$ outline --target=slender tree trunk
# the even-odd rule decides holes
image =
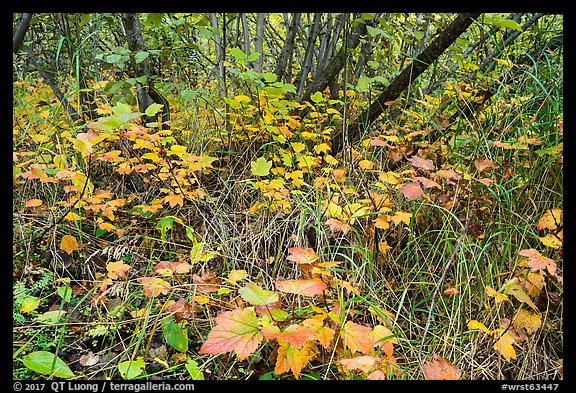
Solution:
[[[243,29],[243,41],[244,53],[248,56],[249,56],[251,51],[250,46],[250,36],[249,31],[250,27],[245,13],[241,13],[241,18]]]
[[[262,71],[264,52],[263,54],[264,31],[265,17],[265,13],[257,13],[256,27],[255,42],[255,51],[261,53],[261,56],[257,58],[254,62],[254,67],[255,71],[260,72]]]
[[[292,76],[287,71],[287,67],[290,60],[291,60],[294,49],[294,44],[296,35],[297,25],[300,19],[301,13],[293,13],[291,21],[287,28],[287,32],[283,47],[277,61],[275,71],[278,82],[283,80],[289,83]]]
[[[13,52],[15,55],[18,51],[28,29],[30,21],[34,13],[23,13],[20,18],[16,33],[14,34],[13,41]]]
[[[307,43],[307,47],[305,57],[303,62],[302,67],[297,77],[295,82],[297,86],[297,98],[301,99],[302,94],[304,87],[306,83],[307,76],[312,66],[312,61],[314,50],[315,43],[319,30],[320,19],[322,14],[320,13],[315,13],[313,22],[308,36]]]
[[[378,97],[375,102],[371,105],[350,123],[346,132],[343,126],[335,131],[332,137],[332,151],[334,155],[343,149],[345,142],[352,143],[356,142],[360,139],[365,128],[374,122],[388,107],[388,102],[396,100],[408,86],[434,62],[474,21],[481,13],[467,13],[463,14],[459,14],[451,24],[446,28],[442,32],[426,49],[421,52],[413,62],[405,67],[402,71]]]

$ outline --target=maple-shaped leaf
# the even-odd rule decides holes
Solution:
[[[537,229],[539,230],[546,229],[553,230],[557,229],[558,225],[562,224],[563,220],[563,215],[561,209],[550,209],[543,214],[540,218],[537,224]]]
[[[434,170],[435,168],[432,160],[428,159],[425,159],[419,156],[415,155],[407,159],[414,167],[419,168],[430,171]]]
[[[398,340],[392,332],[386,327],[382,325],[376,325],[370,333],[370,337],[372,340],[372,348],[381,347],[384,353],[391,359],[393,352],[393,344],[399,344]]]
[[[200,349],[200,354],[221,354],[234,351],[239,360],[244,360],[257,349],[264,337],[259,328],[257,318],[255,313],[253,307],[246,307],[224,312],[218,315],[215,319],[216,325],[209,333],[207,339],[202,345]]]
[[[349,224],[345,223],[333,218],[331,218],[327,220],[325,224],[329,227],[332,232],[332,233],[336,233],[340,232],[344,235],[345,235],[349,232],[351,228]]]
[[[391,221],[396,225],[397,225],[401,222],[405,223],[406,225],[410,225],[410,222],[413,214],[401,211],[397,211],[391,218]]]
[[[499,337],[495,344],[493,345],[493,349],[500,353],[508,362],[516,358],[516,352],[513,346],[515,341],[512,335],[508,332],[504,333],[504,329],[498,329],[494,331],[494,337]]]
[[[552,259],[542,255],[535,249],[527,249],[519,251],[519,255],[529,258],[528,259],[527,263],[533,273],[540,270],[547,270],[552,276],[556,277],[556,271],[557,267],[555,262]]]
[[[79,247],[76,238],[70,235],[64,235],[61,241],[60,245],[60,249],[64,251],[70,255],[74,251],[79,249]]]
[[[279,280],[275,281],[276,288],[280,291],[286,293],[296,294],[306,296],[314,296],[322,293],[328,286],[321,280],[317,278],[313,279],[303,280]]]
[[[108,277],[112,279],[121,279],[126,278],[126,276],[127,272],[131,269],[130,265],[126,264],[122,261],[117,261],[119,262],[111,262],[106,264],[106,268],[108,273]]]
[[[375,227],[380,229],[385,230],[389,229],[390,225],[389,223],[390,221],[390,216],[386,214],[379,214],[376,219],[375,219],[371,222],[373,222]]]
[[[177,205],[183,206],[184,200],[183,195],[171,193],[162,199],[164,202],[168,202],[171,208],[173,208]]]
[[[529,296],[533,298],[537,296],[540,292],[544,286],[545,282],[544,274],[541,272],[528,272],[525,278],[524,275],[519,275],[518,278],[519,282],[526,290]]]
[[[341,331],[342,338],[345,346],[353,353],[357,351],[366,354],[371,353],[373,341],[370,335],[371,331],[371,328],[361,325],[348,320]]]
[[[373,356],[367,355],[361,355],[351,358],[345,358],[339,360],[339,364],[351,371],[359,370],[365,373],[369,372],[373,369],[376,364],[377,359]]]
[[[285,259],[295,262],[299,264],[312,264],[318,259],[318,255],[316,253],[312,248],[308,248],[304,249],[299,247],[292,247],[288,249],[289,256]]]
[[[324,325],[323,321],[315,318],[308,318],[302,322],[302,325],[306,327],[311,331],[314,338],[319,341],[324,348],[328,348],[334,336],[335,331],[329,327]]]
[[[264,157],[260,157],[255,161],[251,162],[251,172],[256,176],[267,176],[269,173],[272,166],[272,162],[271,161],[267,161]]]
[[[241,288],[238,292],[244,300],[253,305],[259,305],[261,306],[273,303],[279,301],[279,296],[277,293],[264,289],[253,283],[248,283],[247,285]]]
[[[405,184],[398,190],[398,191],[402,193],[408,200],[411,200],[416,199],[420,197],[424,194],[423,191],[418,183],[410,182]]]
[[[301,371],[309,362],[318,356],[319,352],[316,345],[310,341],[306,342],[300,350],[292,344],[284,340],[280,340],[280,345],[278,349],[276,363],[274,373],[277,374],[281,374],[285,372],[291,371],[296,379],[298,379]]]
[[[301,349],[306,341],[313,340],[314,338],[313,331],[309,328],[301,324],[292,324],[287,327],[281,331],[274,325],[271,326],[272,329],[263,328],[262,332],[266,340],[270,340],[275,339],[279,341],[284,340],[295,346],[296,348]]]
[[[143,286],[144,295],[148,297],[155,297],[162,294],[167,294],[172,286],[167,282],[157,277],[140,277],[136,280],[141,283]]]
[[[461,371],[458,366],[453,364],[438,354],[433,354],[433,361],[428,361],[423,365],[423,369],[425,376],[425,380],[456,380],[460,379],[461,375]]]

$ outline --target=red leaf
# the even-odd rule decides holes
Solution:
[[[555,261],[547,257],[540,254],[537,250],[533,249],[520,250],[519,255],[529,258],[527,263],[533,273],[539,270],[547,270],[552,276],[556,277],[556,271],[557,267]]]
[[[207,339],[202,345],[200,349],[200,353],[205,354],[221,354],[235,351],[238,360],[244,360],[257,349],[260,343],[264,337],[259,328],[257,318],[253,308],[249,307],[247,308],[240,308],[230,311],[224,312],[217,316],[215,320],[217,324],[210,332]]]
[[[476,168],[480,173],[486,170],[494,169],[498,167],[498,166],[494,164],[491,160],[487,159],[478,159],[474,161],[474,165]]]
[[[296,294],[306,296],[314,296],[319,294],[323,292],[327,287],[325,283],[319,279],[315,278],[316,279],[302,280],[277,280],[275,283],[277,289],[282,292]]]
[[[401,193],[405,195],[408,200],[411,200],[416,199],[420,197],[424,194],[423,191],[420,186],[416,183],[411,182],[403,185],[399,190]]]

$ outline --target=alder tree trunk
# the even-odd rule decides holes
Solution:
[[[401,72],[377,98],[374,102],[346,127],[346,124],[335,131],[332,136],[332,153],[335,154],[342,150],[345,144],[354,143],[360,140],[364,130],[378,118],[388,107],[388,103],[397,99],[407,87],[433,63],[474,21],[482,13],[466,13],[459,14],[451,24],[441,32],[439,36],[425,49],[415,58],[413,62],[405,67]]]

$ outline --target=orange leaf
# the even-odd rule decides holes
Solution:
[[[414,167],[419,168],[430,171],[435,169],[434,165],[432,160],[428,159],[425,159],[419,156],[415,155],[407,159]]]
[[[131,267],[123,262],[124,261],[120,261],[116,262],[111,262],[106,264],[106,268],[108,272],[108,277],[112,279],[121,279],[126,277],[126,273],[129,271]]]
[[[25,202],[25,207],[37,207],[42,205],[43,203],[43,201],[39,199],[31,199]]]
[[[364,170],[368,170],[373,168],[375,163],[369,160],[361,160],[359,163],[359,165],[360,169]]]
[[[520,250],[519,255],[529,258],[527,263],[533,273],[540,270],[547,270],[552,276],[556,277],[556,271],[557,267],[554,260],[540,254],[537,250],[533,249]]]
[[[563,215],[561,209],[551,209],[542,215],[537,224],[537,230],[548,229],[553,230],[557,229],[557,226],[561,224],[563,220]]]
[[[426,380],[458,380],[461,376],[461,371],[459,367],[449,362],[449,361],[437,354],[434,354],[431,362],[429,361],[425,363],[423,367]]]
[[[65,235],[61,240],[60,247],[60,249],[65,251],[66,252],[70,255],[74,251],[79,249],[77,241],[74,237],[69,235]]]
[[[336,219],[332,218],[331,218],[326,221],[326,226],[327,224],[332,232],[333,233],[342,232],[343,236],[347,234],[351,228],[347,223],[344,223]]]
[[[328,348],[334,336],[335,332],[334,330],[324,325],[322,320],[312,318],[308,318],[302,322],[302,325],[306,327],[312,331],[312,336],[316,339],[321,343],[324,348]]]
[[[419,185],[416,183],[410,182],[405,184],[398,190],[405,195],[408,200],[411,200],[416,199],[422,196],[423,192]]]
[[[214,292],[220,289],[221,280],[217,278],[213,272],[206,270],[201,276],[194,274],[192,278],[193,282],[197,287],[197,290],[201,292]]]
[[[435,187],[439,189],[441,189],[441,185],[436,182],[427,178],[420,176],[416,176],[418,177],[414,177],[414,179],[419,181],[422,185],[422,187],[427,188],[431,188]]]
[[[171,286],[168,282],[156,277],[140,277],[136,280],[143,285],[144,295],[148,297],[155,297],[161,294],[167,294]]]
[[[278,354],[274,374],[280,374],[290,370],[297,380],[301,371],[308,363],[318,355],[318,350],[315,344],[308,340],[300,350],[290,343],[284,340],[281,340],[278,350]]]
[[[515,342],[514,338],[508,333],[505,333],[501,336],[504,329],[498,329],[494,331],[495,337],[500,336],[497,342],[494,344],[493,348],[498,352],[509,362],[516,357],[516,353],[513,345]]]
[[[382,325],[375,325],[370,335],[373,342],[372,346],[375,348],[377,347],[381,347],[385,354],[391,359],[393,352],[393,344],[399,344],[398,340],[390,330],[386,327]]]
[[[279,341],[284,340],[295,346],[296,348],[301,349],[306,341],[313,340],[314,338],[313,331],[309,328],[300,324],[292,324],[284,329],[283,331],[278,331],[276,326],[270,326],[276,329],[263,329],[264,337],[268,340],[275,339]]]
[[[391,218],[391,221],[397,226],[400,222],[404,222],[406,225],[410,225],[410,222],[412,217],[412,213],[409,213],[401,211],[397,211]]]
[[[386,214],[379,214],[378,216],[373,222],[376,228],[387,230],[390,226],[389,221],[390,223],[390,216]]]
[[[207,339],[202,345],[200,349],[200,353],[205,354],[221,354],[234,351],[239,360],[244,360],[257,349],[260,343],[264,337],[260,331],[257,318],[252,306],[247,308],[239,308],[231,311],[227,311],[220,314],[215,318],[216,326],[209,333]]]
[[[158,271],[159,270],[163,269],[167,269],[174,273],[179,274],[185,274],[189,272],[192,268],[192,265],[189,264],[185,262],[176,262],[166,261],[162,261],[160,262],[154,266],[154,270]]]
[[[276,288],[280,291],[285,293],[289,293],[301,295],[306,296],[314,296],[320,294],[328,287],[322,280],[315,278],[314,279],[304,280],[279,280],[275,281]]]
[[[353,353],[359,350],[361,353],[368,354],[372,349],[373,340],[370,335],[371,329],[365,326],[360,325],[351,321],[347,321],[343,328],[341,332],[345,346]]]
[[[459,293],[458,290],[449,284],[447,288],[442,292],[445,294],[452,295],[454,296],[458,294]]]
[[[316,261],[318,257],[314,250],[311,248],[304,249],[299,247],[293,247],[288,249],[289,255],[287,258],[287,260],[293,261],[299,264],[311,264]]]
[[[494,164],[491,160],[487,159],[477,159],[474,161],[474,165],[479,172],[480,173],[486,170],[494,169],[498,167],[498,166]]]
[[[374,367],[376,363],[376,358],[372,356],[368,355],[362,355],[351,358],[340,359],[339,363],[346,368],[351,371],[355,370],[359,370],[366,373],[370,372]]]

